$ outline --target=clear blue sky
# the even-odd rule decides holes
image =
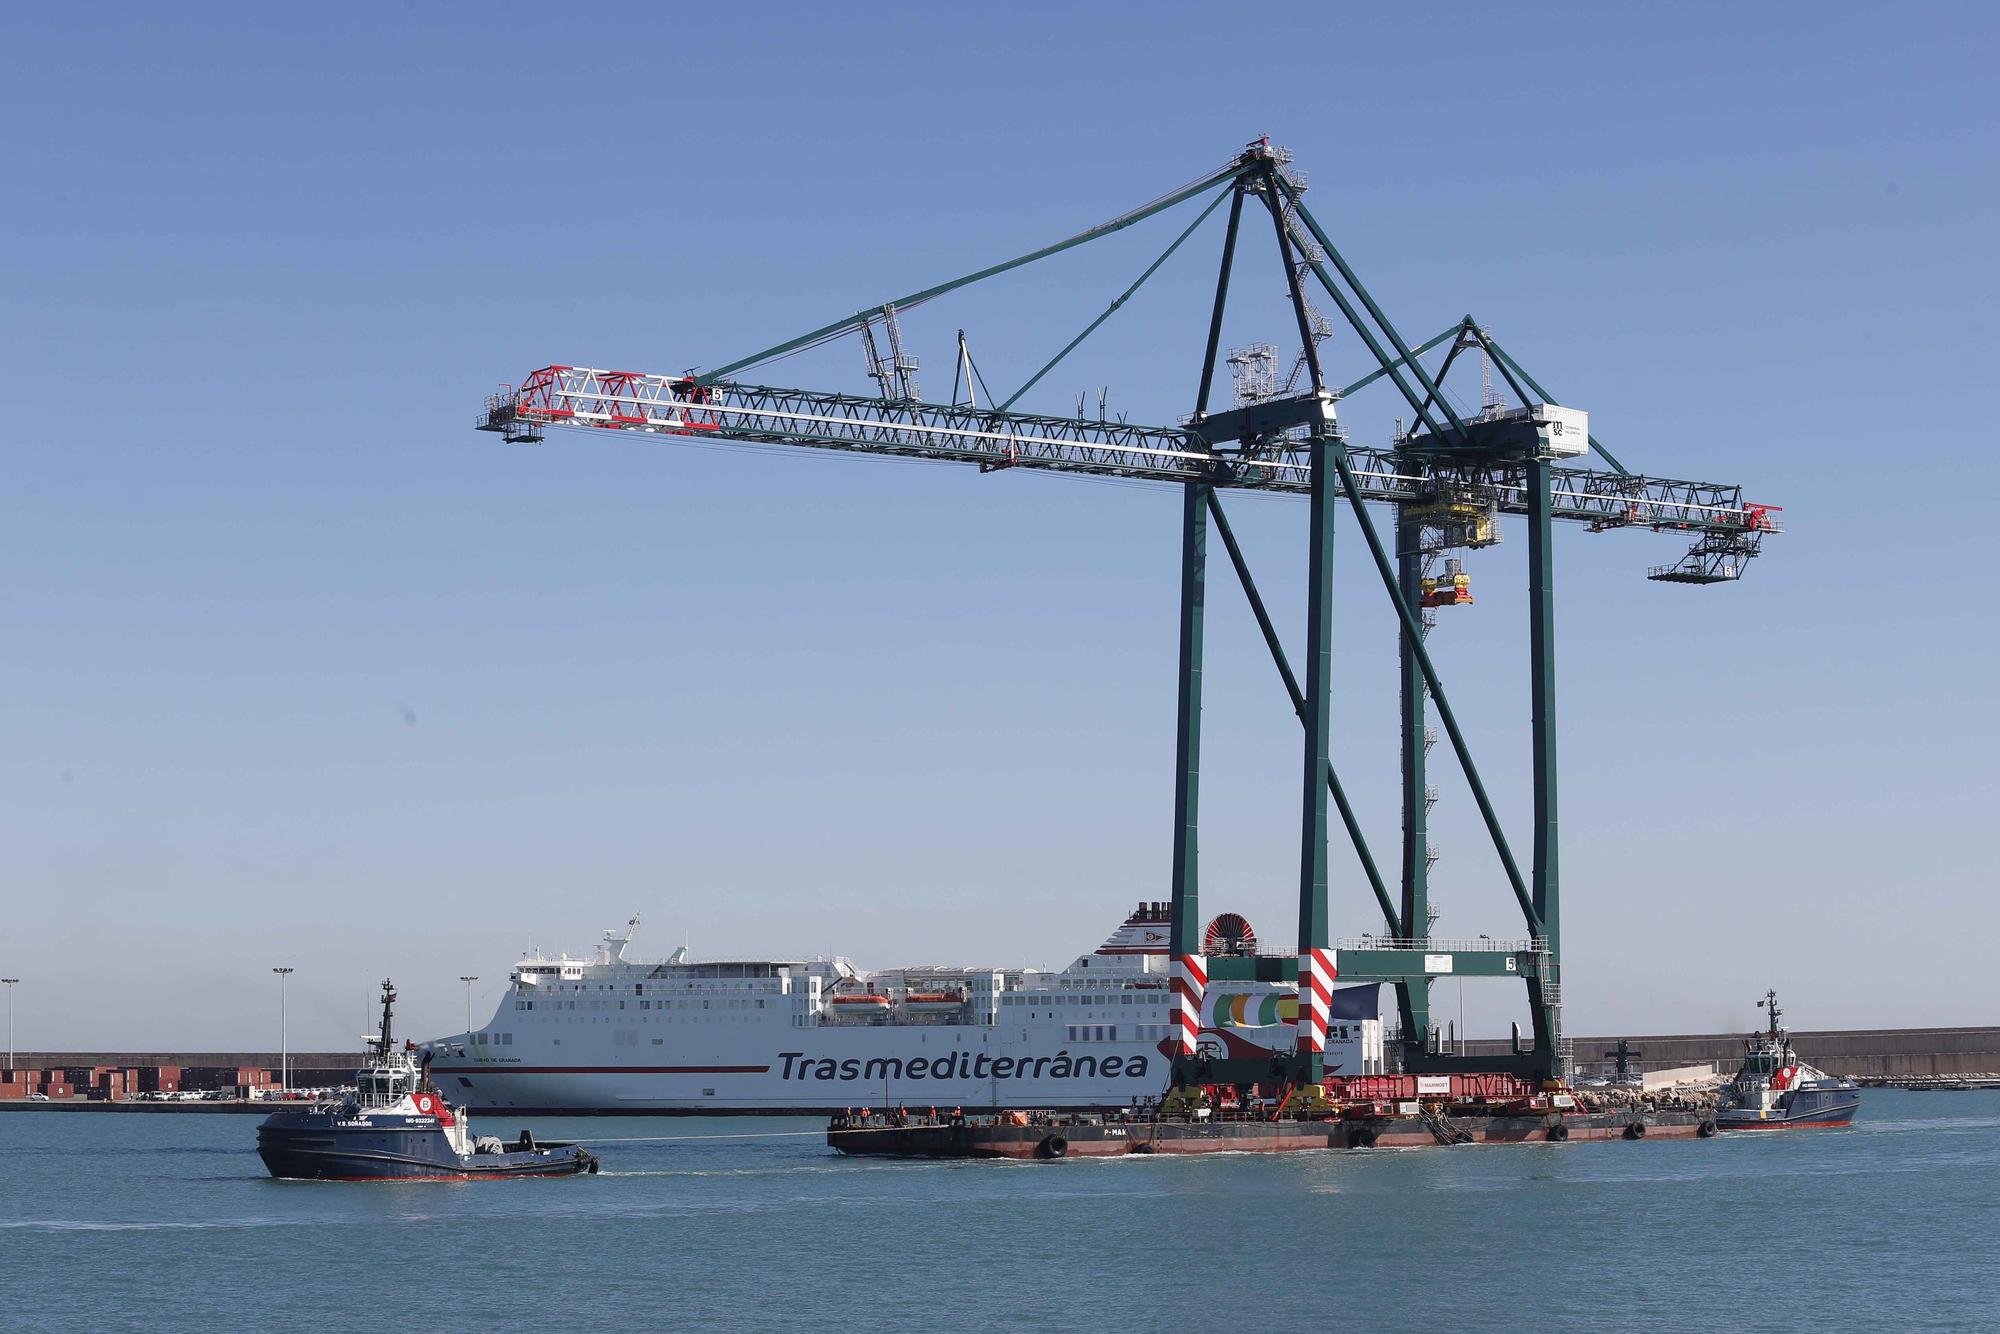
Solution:
[[[420,1031],[461,1023],[459,973],[479,973],[483,1007],[522,947],[581,947],[636,908],[646,950],[844,952],[867,964],[984,959],[1057,965],[1094,944],[1131,902],[1168,891],[1177,498],[1159,489],[571,435],[521,450],[469,429],[484,393],[548,361],[666,370],[720,362],[903,291],[1078,230],[1195,176],[1261,133],[1295,150],[1317,213],[1412,338],[1474,312],[1637,469],[1744,482],[1792,525],[1740,586],[1690,590],[1642,580],[1680,545],[1644,534],[1562,533],[1561,686],[1570,1022],[1576,1032],[1750,1026],[1752,998],[1776,984],[1800,1026],[1994,1022],[1996,649],[1991,530],[1999,484],[1984,386],[1995,365],[1999,17],[1990,6],[1445,6],[1424,19],[1370,6],[1257,11],[1145,6],[582,8],[36,7],[13,14],[0,56],[0,349],[6,369],[0,570],[0,968],[19,977],[20,1041],[30,1047],[264,1044],[276,1037],[271,964],[292,963],[295,1045],[349,1044],[371,981],[394,974]],[[1289,939],[1296,868],[1296,727],[1239,599],[1221,586],[1210,623],[1205,898]],[[910,316],[930,391],[942,393],[960,326],[996,389],[1018,383],[1144,267],[1185,213]],[[1054,412],[1100,386],[1135,420],[1168,421],[1190,409],[1219,217],[1039,394]],[[1504,809],[1523,841],[1526,691],[1518,532],[1472,561],[1478,605],[1450,614],[1434,643]],[[1395,839],[1391,629],[1350,524],[1341,549],[1338,749],[1379,849]],[[1461,786],[1444,773],[1439,811],[1441,932],[1510,934],[1519,923]],[[1243,501],[1237,522],[1296,643],[1303,507]],[[1292,346],[1275,266],[1256,249],[1226,338]],[[860,353],[849,341],[769,369],[777,383],[859,388]],[[1372,926],[1352,857],[1336,846],[1339,930]],[[1345,413],[1356,439],[1381,441],[1396,407],[1371,393]],[[1473,996],[1475,1028],[1504,1025],[1514,998]],[[1365,364],[1345,332],[1327,352],[1336,374]]]

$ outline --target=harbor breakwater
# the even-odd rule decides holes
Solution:
[[[1893,1029],[1792,1031],[1791,1040],[1800,1058],[1834,1075],[1863,1080],[1885,1081],[2000,1071],[2000,1025]],[[1644,1055],[1630,1062],[1634,1069],[1648,1071],[1715,1062],[1725,1071],[1733,1070],[1743,1055],[1747,1034],[1695,1034],[1661,1035],[1622,1034],[1606,1037],[1576,1037],[1573,1045],[1579,1070],[1601,1064],[1622,1038]],[[1507,1041],[1467,1040],[1463,1048],[1468,1055],[1497,1056],[1510,1050]]]

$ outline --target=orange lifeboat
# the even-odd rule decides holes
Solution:
[[[965,1003],[965,997],[961,993],[949,991],[911,991],[904,996],[901,1008],[906,1012],[919,1015],[953,1013],[959,1010]]]
[[[830,998],[829,1004],[832,1014],[844,1017],[862,1017],[887,1013],[891,1007],[891,998],[884,994],[869,992],[836,995]]]

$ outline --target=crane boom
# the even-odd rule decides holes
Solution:
[[[1165,482],[1207,480],[1218,486],[1304,495],[1310,491],[1310,465],[1299,429],[1339,437],[1332,395],[1306,395],[1198,418],[1183,426],[1159,426],[787,388],[551,364],[489,400],[477,426],[517,442],[540,442],[548,426],[604,429],[972,463],[987,471],[1013,467]],[[1744,501],[1740,486],[1648,477],[1573,466],[1551,467],[1553,517],[1605,529],[1632,526],[1703,534],[1729,547],[1780,530],[1770,507]],[[1527,457],[1518,447],[1471,450],[1416,436],[1391,449],[1344,445],[1362,500],[1404,506],[1435,504],[1446,491],[1474,491],[1498,513],[1527,513]],[[1518,428],[1507,438],[1518,445],[1520,420],[1467,424],[1477,447],[1483,426]]]

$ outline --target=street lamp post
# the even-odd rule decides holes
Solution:
[[[289,1091],[288,1026],[287,997],[287,981],[294,968],[286,966],[273,967],[272,971],[280,977],[281,991],[281,1061],[280,1088]]]
[[[478,975],[461,975],[459,980],[466,984],[466,1012],[467,1016],[466,1033],[468,1047],[471,1043],[472,1027],[472,988],[471,984],[479,980]]]
[[[10,1073],[15,1067],[14,1050],[14,1030],[13,1003],[14,987],[21,980],[17,978],[0,978],[0,982],[7,986],[7,1069]]]

